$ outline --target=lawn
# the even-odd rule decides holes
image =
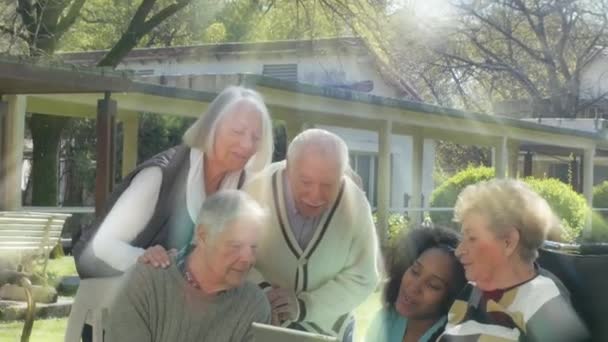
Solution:
[[[29,342],[60,342],[64,340],[64,336],[67,323],[67,318],[60,319],[52,319],[36,320],[34,324],[33,331]],[[4,341],[8,342],[19,341],[23,325],[23,321],[14,321],[6,323],[4,322],[0,323],[0,341]]]
[[[61,318],[59,319],[44,319],[35,321],[32,334],[30,340],[32,342],[58,342],[63,341],[68,318]],[[73,257],[65,257],[49,260],[47,267],[48,284],[52,286],[56,286],[62,276],[69,275],[77,275]],[[0,322],[0,341],[19,341],[23,325],[23,321],[15,321],[11,322]],[[41,272],[42,266],[36,264],[35,271]]]
[[[32,342],[62,342],[67,325],[67,318],[60,319],[43,319],[35,321],[32,334],[30,340]],[[356,324],[355,341],[363,341],[368,325],[370,324],[374,314],[378,311],[380,304],[380,292],[376,292],[355,310],[356,319]],[[55,285],[62,275],[76,275],[76,270],[72,256],[57,259],[50,260],[47,269],[47,273],[49,285]],[[23,321],[16,321],[14,322],[0,322],[0,341],[19,341],[20,336],[23,325]]]
[[[48,319],[46,320],[37,320],[34,325],[32,336],[30,342],[59,342],[63,341],[65,331],[67,324],[67,319]],[[370,323],[373,316],[379,308],[379,303],[380,293],[376,292],[356,310],[357,323],[356,327],[355,340],[359,342],[363,341],[367,328]],[[23,322],[12,322],[7,324],[0,324],[0,341],[18,341],[21,331]]]

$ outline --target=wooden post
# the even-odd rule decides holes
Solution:
[[[508,170],[508,143],[507,145],[508,139],[505,137],[501,137],[498,143],[495,147],[493,156],[494,156],[493,160],[492,160],[495,171],[495,178],[506,178]]]
[[[422,221],[423,212],[419,209],[423,207],[422,195],[423,173],[423,163],[424,141],[424,137],[421,135],[412,135],[413,141],[412,165],[411,163],[412,171],[412,191],[409,207],[415,209],[415,210],[410,211],[409,217],[413,219],[414,224],[419,225]]]
[[[0,134],[0,197],[0,209],[7,210],[18,210],[22,205],[22,192],[21,190],[25,124],[26,98],[24,95],[10,95],[5,97],[6,101],[0,103],[0,120],[2,123],[2,131]]]
[[[378,152],[378,175],[376,175],[376,180],[378,185],[377,204],[377,209],[376,213],[377,217],[377,223],[378,237],[380,242],[383,247],[386,243],[388,227],[388,221],[390,205],[390,190],[391,186],[390,171],[391,140],[392,130],[392,121],[385,121],[378,132],[379,149]]]
[[[106,91],[104,99],[98,100],[97,109],[97,149],[96,180],[95,213],[98,218],[101,215],[113,185],[114,156],[113,152],[114,130],[113,125],[117,110],[117,105],[116,101],[110,99],[110,93]]]
[[[532,176],[533,168],[533,153],[529,151],[528,150],[524,156],[524,159],[523,176],[526,177]]]
[[[593,207],[593,187],[594,169],[594,165],[595,147],[584,149],[583,160],[583,194],[587,202],[589,208],[592,209]],[[586,238],[590,238],[592,231],[591,209],[588,216],[587,214],[587,220],[584,228],[583,235]]]

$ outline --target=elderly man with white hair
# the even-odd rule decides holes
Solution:
[[[124,289],[120,292],[110,309],[108,332],[108,341],[207,341],[212,342],[253,340],[252,322],[269,323],[271,316],[269,304],[261,289],[245,280],[256,259],[255,251],[267,213],[246,193],[236,190],[223,190],[205,199],[199,214],[197,230],[191,246],[180,252],[168,268],[155,268],[153,264],[139,263],[124,275],[125,279]]]
[[[287,161],[272,164],[246,184],[244,189],[269,210],[268,228],[259,246],[257,263],[250,278],[264,288],[271,304],[274,323],[296,329],[338,337],[344,341],[352,341],[354,322],[351,312],[372,293],[378,281],[377,259],[378,255],[377,240],[370,207],[365,195],[346,173],[349,167],[348,150],[344,141],[334,134],[320,129],[309,129],[299,134],[288,147]]]

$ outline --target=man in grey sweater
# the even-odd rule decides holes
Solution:
[[[264,210],[245,193],[235,190],[219,191],[205,200],[200,212],[196,234],[190,247],[179,253],[166,268],[156,268],[146,263],[139,263],[124,275],[125,281],[124,287],[110,308],[108,334],[108,341],[185,341],[253,341],[251,322],[270,323],[270,307],[266,297],[258,287],[244,281],[255,260],[255,248],[266,216]]]

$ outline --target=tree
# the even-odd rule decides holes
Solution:
[[[606,29],[608,25],[608,0],[585,1],[563,0],[509,0],[501,1],[479,0],[456,0],[458,24],[444,31],[448,43],[428,45],[449,64],[449,69],[458,75],[473,74],[476,81],[498,98],[507,99],[526,97],[532,100],[539,114],[563,117],[574,116],[595,100],[581,102],[579,91],[581,72],[596,55],[598,45],[607,44]]]
[[[27,54],[33,57],[50,56],[55,52],[62,38],[77,21],[87,0],[18,0],[16,5],[10,3],[2,14],[0,25],[0,31],[7,35],[13,40],[18,38],[20,42],[19,47],[27,47]],[[33,167],[32,176],[33,186],[32,205],[57,205],[57,158],[61,133],[68,123],[68,119],[33,113],[28,121],[33,141]],[[192,0],[142,0],[136,7],[126,27],[105,56],[99,61],[98,66],[116,67],[122,58],[141,41],[141,39],[166,20],[189,4]],[[121,4],[118,0],[113,4]]]

